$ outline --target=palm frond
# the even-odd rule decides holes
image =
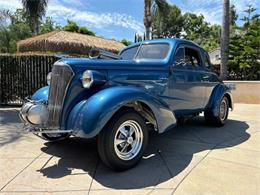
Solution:
[[[28,14],[32,17],[36,17],[41,18],[45,15],[48,2],[48,0],[22,0],[22,2],[23,6]]]

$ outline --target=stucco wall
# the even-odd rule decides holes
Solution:
[[[241,103],[256,104],[260,104],[260,81],[225,81],[225,83],[230,83],[235,84],[235,90],[232,91],[233,97],[235,103]]]

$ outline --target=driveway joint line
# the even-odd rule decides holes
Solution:
[[[213,149],[217,147],[217,143],[214,148],[213,148],[209,151],[207,153],[195,166],[191,168],[191,169],[182,179],[177,185],[173,193],[174,195],[174,193],[178,188],[181,184],[190,174],[203,160],[210,154]]]
[[[41,170],[47,165],[54,156],[51,156],[44,164],[40,169]]]
[[[33,163],[40,157],[38,156],[40,156],[44,153],[42,152],[37,156],[28,164],[26,165],[28,166],[26,166],[21,170],[10,180],[0,189],[0,192],[7,186],[16,178],[24,171]]]
[[[212,157],[208,156],[209,159],[220,161],[228,163],[235,164],[247,167],[253,168],[260,169],[260,167],[255,166],[246,164],[245,163],[241,163],[228,160],[218,158],[214,157]]]
[[[168,166],[167,162],[166,161],[163,157],[160,150],[159,152],[158,150],[158,153],[163,163],[166,167],[172,179],[174,177],[169,167]]]
[[[97,163],[95,167],[95,168],[91,181],[88,191],[88,195],[90,194],[91,189],[93,182],[94,179],[98,168],[100,162],[98,161],[100,161],[98,157]]]

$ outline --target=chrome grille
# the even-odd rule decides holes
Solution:
[[[67,89],[74,74],[70,66],[66,64],[60,62],[56,63],[55,63],[52,69],[52,74],[49,92],[48,104],[49,116],[48,120],[47,125],[48,128],[55,129],[59,128],[59,124],[60,118],[62,112],[64,100],[66,95]]]

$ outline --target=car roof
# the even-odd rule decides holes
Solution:
[[[205,51],[205,50],[195,43],[191,41],[183,39],[175,38],[161,38],[159,39],[146,40],[138,42],[137,42],[128,46],[124,48],[121,52],[127,49],[137,46],[141,44],[158,43],[167,43],[171,45],[171,46],[179,44],[185,44],[199,48]]]

